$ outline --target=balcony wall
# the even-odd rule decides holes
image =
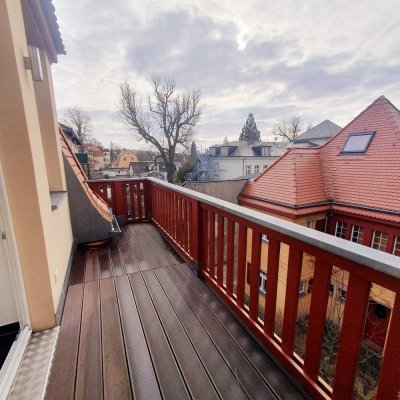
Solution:
[[[248,329],[278,361],[285,370],[302,384],[309,394],[316,398],[352,399],[358,367],[360,350],[365,326],[372,285],[378,285],[397,294],[391,316],[383,353],[383,358],[376,395],[377,399],[395,399],[400,389],[400,370],[397,365],[400,354],[398,334],[400,327],[400,270],[398,257],[369,248],[239,206],[150,178],[145,180],[91,181],[90,186],[109,203],[120,221],[139,222],[145,219],[150,220],[197,273],[225,302]],[[336,358],[334,377],[331,386],[320,377],[321,354],[324,336],[325,318],[329,301],[329,287],[333,267],[342,269],[348,276],[347,293]],[[306,254],[315,260],[313,286],[304,353],[301,358],[295,351],[299,290],[303,260]],[[286,281],[281,331],[277,330],[276,320],[280,249],[284,246],[288,246]],[[264,234],[269,238],[267,261],[268,269],[264,314],[259,316],[259,275],[261,260],[262,243],[261,239]],[[246,250],[247,235],[251,230],[251,242],[249,294],[246,299],[246,260],[249,256]]]

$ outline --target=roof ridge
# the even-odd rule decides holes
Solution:
[[[386,96],[381,95],[380,97],[375,100],[362,111],[348,123],[334,136],[331,138],[326,142],[320,146],[318,147],[321,149],[325,148],[328,144],[341,134],[341,132],[345,130],[347,127],[364,114],[373,106],[384,99],[387,101],[389,101],[384,97]]]
[[[392,110],[397,111],[400,115],[400,110],[397,109],[385,96],[381,96],[380,98],[383,103],[384,108],[385,112],[388,116],[388,117],[393,129],[397,135],[400,141],[400,125],[395,119]]]

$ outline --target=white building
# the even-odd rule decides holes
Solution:
[[[210,147],[209,156],[211,163],[211,176],[212,180],[227,180],[252,175],[256,175],[260,173],[270,166],[277,159],[286,152],[287,147],[287,143],[269,142],[237,141],[233,142],[224,141],[223,145],[215,145]]]

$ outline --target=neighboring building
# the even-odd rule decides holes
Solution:
[[[211,180],[228,180],[260,173],[269,167],[275,161],[286,152],[287,143],[269,142],[237,141],[231,143],[226,140],[223,144],[211,146],[209,150],[209,156],[211,172]]]
[[[59,123],[59,125],[70,147],[75,154],[81,154],[82,143],[80,139],[74,130],[65,124]]]
[[[116,159],[112,164],[112,168],[122,168],[126,169],[129,168],[130,163],[133,162],[137,162],[138,160],[137,156],[130,150],[123,150],[122,152],[118,154]]]
[[[292,145],[294,147],[317,147],[322,145],[325,143],[338,133],[342,128],[329,120],[326,120],[305,132],[293,140]]]
[[[130,176],[128,168],[118,168],[106,167],[100,171],[100,175],[102,175],[102,178],[110,178],[119,176],[123,176],[128,177]]]
[[[105,167],[110,165],[110,161],[109,156],[105,155],[100,147],[93,143],[87,143],[83,145],[84,151],[88,154],[88,158],[90,166],[92,170],[97,171],[105,168]]]
[[[357,243],[400,256],[400,112],[385,97],[381,96],[322,147],[314,149],[293,148],[253,182],[248,183],[239,197],[239,204],[331,234]],[[394,299],[394,293],[374,285],[372,289],[368,316],[364,334],[377,345],[382,347]],[[312,288],[314,260],[309,257],[304,257],[301,280],[299,291],[299,317],[308,312]],[[328,313],[332,311],[335,304],[342,303],[339,312],[343,311],[347,288],[347,275],[337,267],[334,267],[329,291],[332,297]],[[286,280],[287,258],[287,245],[281,247],[278,304],[278,308],[282,309],[281,303]],[[268,238],[264,237],[262,264],[262,277],[260,274],[260,294],[265,290],[264,279],[267,273],[266,256],[268,245]]]
[[[145,161],[138,161],[130,163],[129,168],[129,175],[133,177],[154,177],[163,180],[167,180],[167,172],[165,166],[163,162]]]

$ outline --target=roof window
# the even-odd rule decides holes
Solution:
[[[364,154],[368,148],[371,141],[375,133],[376,132],[365,132],[361,133],[356,133],[350,134],[340,154]]]

